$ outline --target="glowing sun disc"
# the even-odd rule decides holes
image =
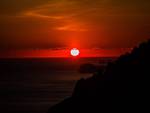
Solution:
[[[70,54],[73,56],[77,56],[81,53],[80,52],[77,48],[73,48],[72,50],[71,48]]]

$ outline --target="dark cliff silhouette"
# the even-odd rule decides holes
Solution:
[[[66,99],[62,102],[49,109],[48,113],[78,113],[82,112],[84,113],[89,112],[93,113],[116,112],[143,112],[149,110],[149,99],[150,95],[149,91],[150,87],[149,88],[150,83],[149,79],[150,73],[150,40],[146,42],[141,44],[137,47],[133,49],[131,53],[128,53],[119,57],[115,62],[109,63],[104,71],[99,70],[98,72],[93,75],[93,77],[86,79],[82,79],[77,82],[76,86],[72,95],[70,98]]]

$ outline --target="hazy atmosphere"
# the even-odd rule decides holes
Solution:
[[[100,0],[45,0],[1,0],[0,3],[0,49],[41,49],[67,47],[71,47],[76,46],[82,48],[101,48],[106,49],[115,48],[130,48],[134,46],[140,42],[146,39],[150,36],[150,12],[150,1],[148,0]]]
[[[0,0],[0,113],[90,113],[109,113],[136,112],[145,113],[150,110],[148,104],[150,95],[149,91],[150,81],[149,79],[150,71],[150,0]]]

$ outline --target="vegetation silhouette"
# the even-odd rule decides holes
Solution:
[[[93,113],[120,112],[140,112],[149,111],[149,106],[148,106],[150,94],[149,92],[150,84],[149,78],[150,74],[150,40],[146,42],[145,42],[134,48],[131,52],[121,56],[115,61],[111,63],[108,64],[104,71],[98,70],[91,78],[79,80],[76,85],[73,93],[71,97],[56,105],[49,109],[48,113],[77,113],[82,112],[84,113],[89,112]]]

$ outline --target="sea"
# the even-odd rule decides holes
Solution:
[[[87,78],[92,76],[94,74],[90,73],[85,73],[83,74],[78,72],[80,65],[87,63],[90,63],[95,65],[99,65],[103,67],[107,65],[108,62],[111,62],[117,58],[110,58],[106,57],[108,58],[14,58],[0,59],[0,112],[3,113],[46,113],[50,107],[51,107],[67,98],[71,96],[76,83],[76,82],[82,78]]]

